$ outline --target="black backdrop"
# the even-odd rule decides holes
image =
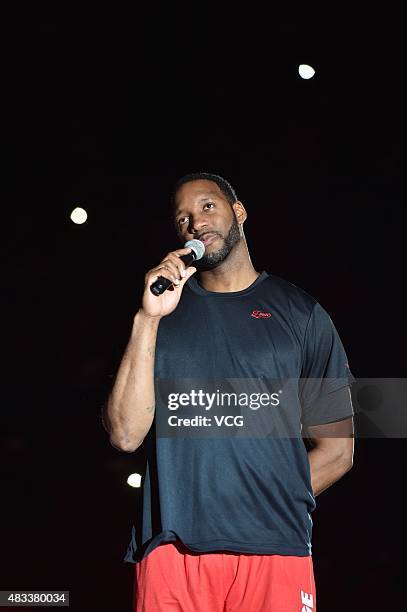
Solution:
[[[182,17],[159,9],[149,18],[131,15],[18,17],[10,22],[5,64],[3,129],[7,137],[5,178],[12,188],[3,203],[3,239],[6,249],[3,282],[7,313],[3,320],[5,343],[1,440],[5,455],[1,463],[3,498],[2,521],[1,589],[67,589],[75,610],[130,610],[133,567],[122,563],[138,492],[126,484],[127,475],[140,467],[143,453],[124,454],[111,447],[98,417],[124,348],[141,294],[144,272],[176,245],[170,221],[168,199],[173,181],[189,171],[203,170],[221,174],[231,182],[248,211],[246,234],[254,265],[294,282],[319,300],[332,317],[344,343],[355,377],[402,377],[407,365],[405,346],[405,229],[402,221],[405,203],[404,70],[397,15],[380,15],[357,23],[350,15],[273,19],[263,14],[234,14],[223,20],[209,10]],[[319,610],[400,610],[403,598],[405,440],[356,440],[354,468],[339,482],[319,496],[314,514],[314,562]],[[75,205],[87,209],[88,223],[75,226],[68,218]],[[298,78],[298,63],[311,63],[318,72],[309,82]]]

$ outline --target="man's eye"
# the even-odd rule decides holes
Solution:
[[[214,205],[214,203],[212,202],[207,202],[204,206],[204,208],[209,206],[213,207]]]
[[[181,225],[187,222],[188,218],[189,217],[183,217],[179,219],[178,222]]]

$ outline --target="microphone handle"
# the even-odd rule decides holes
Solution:
[[[171,280],[161,276],[159,276],[157,280],[150,286],[150,289],[153,294],[157,296],[161,295],[167,289],[173,284]],[[187,268],[196,258],[195,252],[193,250],[187,254],[179,257],[185,264]]]

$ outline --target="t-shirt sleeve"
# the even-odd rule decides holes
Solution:
[[[349,387],[356,381],[350,370],[346,353],[338,333],[329,315],[320,304],[316,303],[313,308],[307,326],[304,340],[303,363],[299,389],[301,409],[301,419],[303,426],[324,424],[341,420],[354,415]]]

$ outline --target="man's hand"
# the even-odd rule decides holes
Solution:
[[[192,266],[186,268],[184,263],[179,257],[185,255],[191,252],[191,247],[176,250],[167,254],[163,260],[154,268],[149,271],[145,276],[145,286],[142,303],[142,310],[143,314],[149,317],[160,318],[169,314],[175,309],[179,302],[182,290],[187,280],[198,270]],[[161,276],[168,279],[173,283],[163,294],[156,296],[151,291],[149,287]]]

